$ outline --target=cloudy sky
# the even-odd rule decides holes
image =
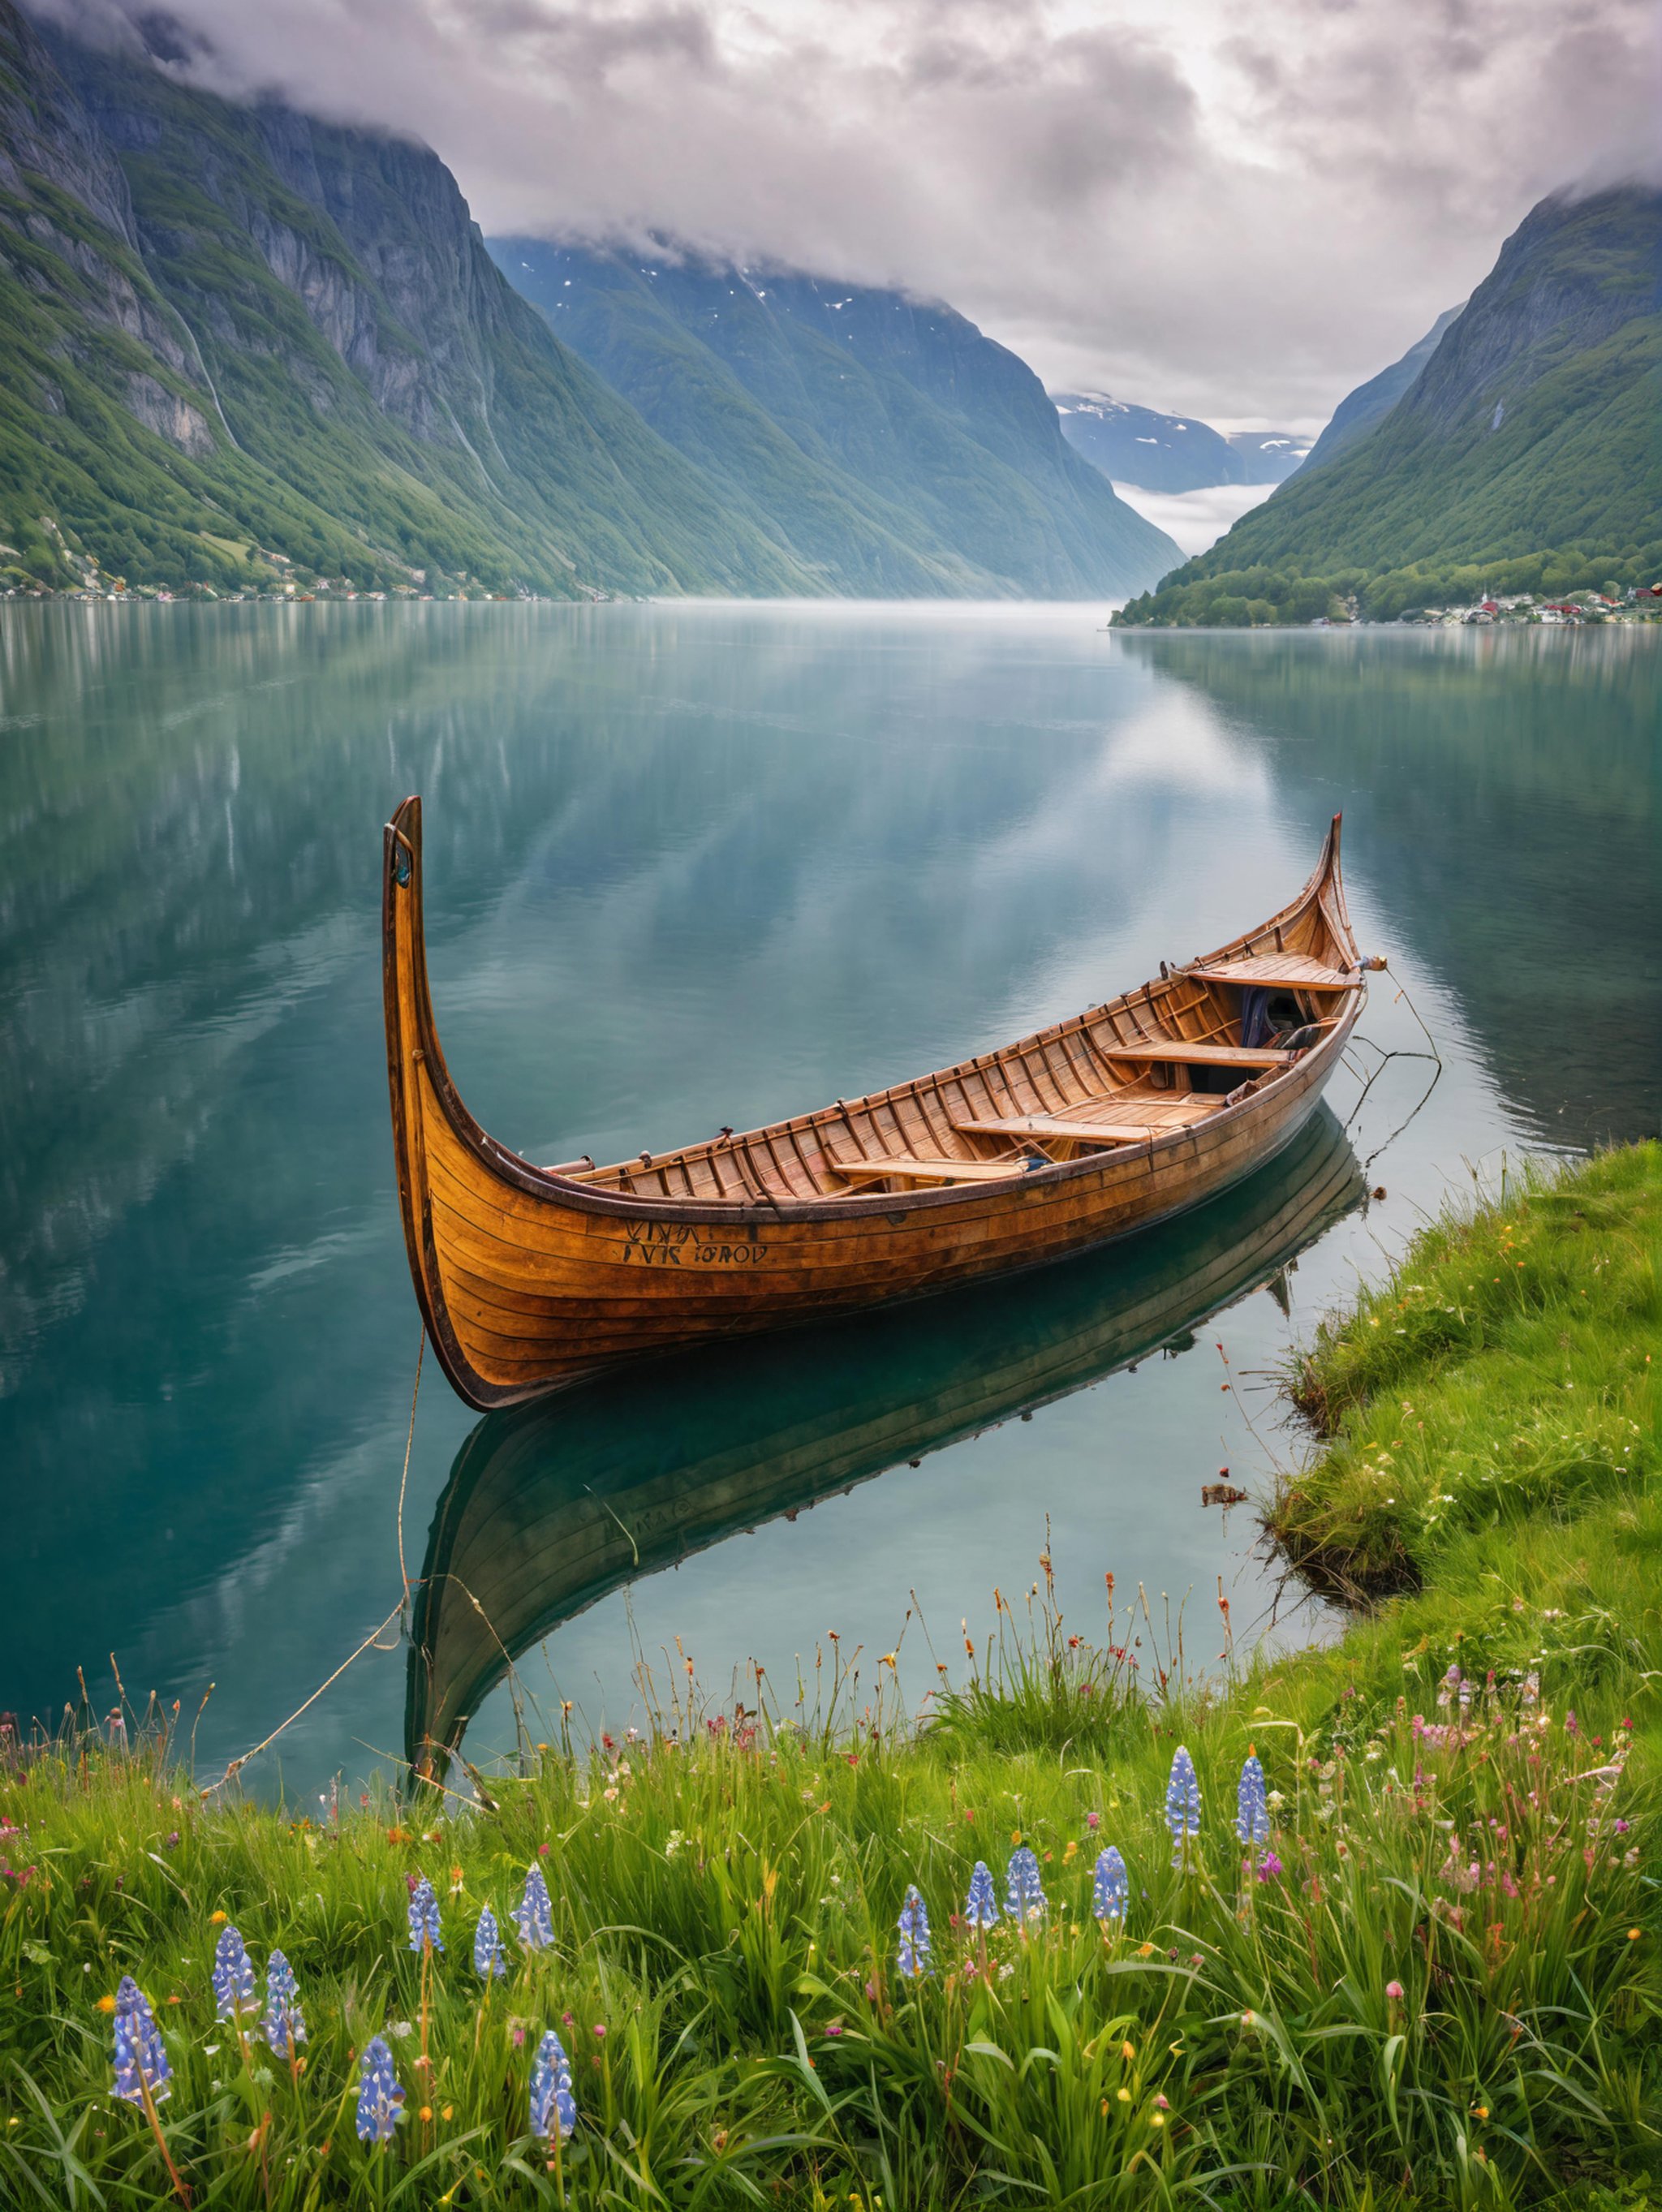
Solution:
[[[1501,240],[1546,191],[1657,168],[1657,15],[1654,0],[167,0],[169,12],[213,41],[198,72],[223,90],[273,88],[343,118],[375,121],[422,137],[447,160],[486,230],[600,237],[671,232],[701,246],[943,296],[1028,358],[1052,386],[1089,386],[1237,427],[1317,428],[1344,391],[1402,351],[1487,271]]]

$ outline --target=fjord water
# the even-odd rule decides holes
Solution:
[[[1190,1650],[1213,1655],[1220,1576],[1241,1633],[1263,1617],[1272,1586],[1246,1517],[1201,1510],[1200,1483],[1293,1451],[1263,1376],[1474,1166],[1656,1129],[1662,1085],[1656,832],[1662,653],[1642,632],[1106,635],[1084,607],[51,606],[0,608],[0,1469],[6,1532],[0,1707],[48,1712],[87,1681],[104,1705],[113,1650],[129,1691],[208,1703],[197,1746],[204,1773],[265,1735],[388,1613],[423,1569],[493,1577],[540,1711],[563,1694],[594,1724],[630,1717],[631,1654],[683,1640],[712,1684],[753,1656],[780,1682],[830,1628],[871,1654],[892,1649],[915,1593],[941,1657],[1031,1579],[1046,1526],[1072,1626],[1099,1629],[1102,1573],[1190,1600]],[[1341,807],[1351,908],[1364,946],[1390,957],[1361,1025],[1376,1048],[1422,1047],[1403,985],[1441,1048],[1442,1078],[1400,1135],[1433,1068],[1406,1058],[1333,1087],[1334,1120],[1213,1215],[1057,1273],[585,1393],[481,1426],[425,1367],[399,1546],[397,1505],[418,1335],[393,1194],[379,995],[379,830],[398,797],[426,796],[427,909],[435,1002],[453,1073],[484,1125],[534,1159],[618,1157],[845,1096],[983,1048],[1232,935],[1295,888]],[[401,1752],[408,1668],[395,1624],[279,1744],[295,1786]],[[469,1751],[512,1738],[500,1690],[478,1710]],[[901,1652],[914,1698],[934,1674],[916,1619]]]

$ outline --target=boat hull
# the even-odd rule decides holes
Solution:
[[[648,1371],[599,1378],[539,1404],[485,1418],[463,1443],[435,1510],[415,1601],[405,1721],[407,1759],[417,1774],[441,1773],[472,1717],[521,1654],[607,1595],[710,1547],[1082,1389],[1160,1350],[1187,1351],[1202,1323],[1294,1265],[1300,1254],[1364,1197],[1359,1164],[1332,1115],[1321,1110],[1275,1162],[1216,1201],[1109,1253],[1062,1263],[1020,1286],[989,1283],[886,1314],[855,1316],[801,1335],[665,1358]]]
[[[1319,1043],[1233,1105],[1221,1102],[1200,1123],[980,1183],[800,1197],[771,1189],[743,1201],[596,1188],[580,1175],[539,1168],[487,1136],[461,1103],[439,1046],[428,987],[422,921],[420,803],[406,800],[386,833],[384,964],[389,1080],[401,1206],[412,1276],[434,1347],[457,1392],[481,1410],[516,1403],[608,1367],[716,1340],[798,1325],[1036,1266],[1135,1232],[1215,1195],[1280,1152],[1309,1118],[1343,1048],[1364,998],[1359,978]],[[1336,836],[1303,897],[1330,958],[1353,951],[1338,889]],[[1144,988],[1157,1008],[1208,1006],[1216,991],[1178,975]],[[1065,1053],[1104,1009],[1009,1050]],[[826,1127],[824,1118],[776,1126],[775,1158],[787,1137]],[[1288,934],[1298,902],[1265,928]],[[650,1164],[637,1175],[670,1178]],[[967,1080],[962,1070],[928,1081]]]

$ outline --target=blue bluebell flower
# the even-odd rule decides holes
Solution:
[[[511,1916],[527,1950],[535,1950],[552,1945],[553,1936],[551,1901],[546,1882],[539,1869],[534,1866],[528,1869],[521,1900]]]
[[[1019,1846],[1008,1860],[1005,1911],[1009,1917],[1022,1925],[1042,1918],[1048,1910],[1037,1857],[1031,1847]]]
[[[375,2036],[365,2047],[361,2057],[361,2080],[356,2111],[356,2133],[363,2142],[384,2144],[392,2142],[396,2126],[405,2117],[405,2093],[395,2079],[391,2050],[382,2037]]]
[[[1174,1844],[1173,1865],[1183,1864],[1189,1838],[1197,1834],[1200,1827],[1201,1795],[1192,1758],[1186,1747],[1179,1745],[1173,1756],[1166,1797],[1165,1819]]]
[[[570,2137],[575,2127],[576,2112],[569,2058],[557,2034],[551,2029],[542,2037],[533,2064],[530,2087],[530,2132],[546,2142],[557,2135],[561,2141]]]
[[[973,1870],[965,1910],[965,1919],[969,1927],[984,1931],[993,1927],[1000,1917],[994,1883],[989,1869],[983,1862],[977,1861]]]
[[[476,1972],[487,1981],[505,1976],[507,1970],[502,1956],[498,1924],[490,1907],[485,1905],[479,1914],[473,1950],[473,1963]]]
[[[441,1954],[444,1950],[437,1899],[430,1881],[423,1877],[417,1882],[410,1895],[408,1909],[409,1947],[413,1952],[422,1952],[426,1946]]]
[[[916,1886],[908,1886],[899,1919],[898,1972],[910,1978],[921,1978],[930,1970],[931,1942],[925,1902]]]
[[[222,1930],[217,1942],[211,1980],[216,2003],[216,2017],[222,2020],[239,2020],[243,2014],[256,2011],[258,2003],[253,1970],[240,1934],[234,1924],[227,1924]]]
[[[1094,1871],[1092,1911],[1094,1917],[1105,1926],[1110,1922],[1123,1924],[1129,1900],[1129,1879],[1124,1863],[1117,1848],[1110,1844],[1099,1855]]]
[[[267,1972],[267,2000],[262,2030],[269,2049],[277,2058],[287,2060],[294,2056],[294,2046],[307,2040],[306,2027],[298,2004],[295,1976],[282,1950],[274,1948],[269,1956]]]
[[[1238,1793],[1237,1835],[1244,1847],[1268,1843],[1269,1834],[1269,1819],[1263,1770],[1257,1756],[1250,1752],[1242,1768]]]
[[[171,2069],[149,2003],[131,1977],[123,1977],[119,1986],[114,2018],[114,2094],[134,2104],[143,2104],[146,2087],[153,2102],[160,2102],[171,2096]]]

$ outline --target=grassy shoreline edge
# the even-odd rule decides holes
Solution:
[[[202,1797],[181,1778],[165,1733],[113,1749],[107,1733],[0,1765],[0,2200],[53,2206],[222,2205],[1635,2205],[1662,2199],[1662,1905],[1655,1878],[1662,1590],[1654,1352],[1661,1346],[1662,1146],[1509,1178],[1495,1198],[1428,1226],[1391,1275],[1324,1325],[1288,1382],[1321,1447],[1267,1505],[1266,1526],[1308,1577],[1365,1607],[1337,1645],[1194,1679],[1148,1604],[1107,1588],[1105,1621],[1062,1620],[1048,1573],[927,1701],[931,1725],[910,1727],[900,1652],[845,1664],[832,1642],[820,1693],[782,1707],[758,1672],[737,1709],[716,1710],[678,1657],[654,1737],[545,1747],[475,1811],[436,1793],[301,1814]],[[309,2033],[302,2070],[216,2015],[210,1969],[225,1926],[289,1962]],[[112,2094],[112,2010],[123,1974],[153,2005],[171,2074],[155,2120]],[[569,2051],[579,2124],[566,2143],[529,2132],[530,2069],[547,2030]],[[380,2035],[405,2099],[392,2144],[362,2143],[354,2125],[363,2051]],[[1175,1844],[1166,1823],[1168,1777],[1180,1744],[1198,1772],[1200,1829]],[[1034,1851],[1046,1909],[1018,1926],[1003,1911],[1008,1856]],[[927,1972],[900,1972],[896,1923],[915,1884],[931,1918]],[[1093,1863],[1111,1844],[1129,1872],[1124,1923],[1093,1917]],[[1266,1771],[1269,1834],[1239,1838],[1237,1784],[1249,1754]],[[512,1923],[530,1869],[546,1877],[552,1942],[528,1948]],[[445,1950],[410,1949],[411,1884],[433,1883]],[[482,1906],[503,1929],[505,1977],[482,1978],[471,1962]],[[974,1864],[989,1864],[1001,1915],[990,1930],[964,1924]]]

